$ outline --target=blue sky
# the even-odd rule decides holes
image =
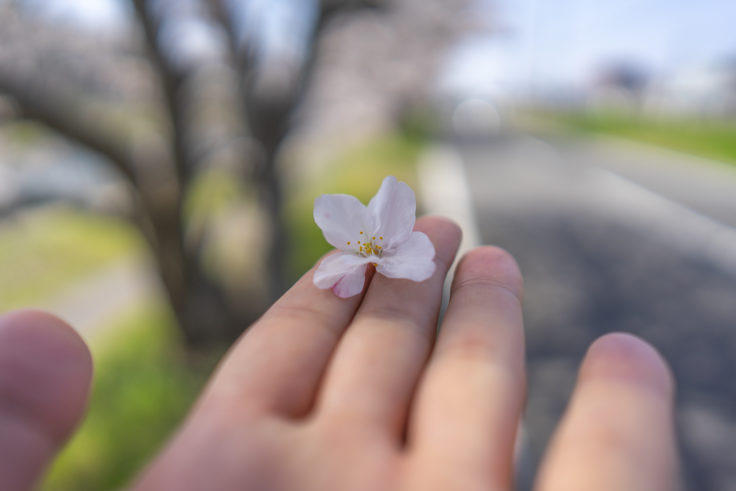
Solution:
[[[494,7],[507,31],[505,35],[473,40],[463,45],[450,66],[454,73],[449,83],[457,85],[487,84],[500,87],[559,86],[583,86],[597,68],[610,61],[627,60],[635,62],[657,73],[665,74],[717,62],[728,56],[736,57],[736,1],[730,0],[594,0],[499,0]]]
[[[124,1],[116,0],[31,0],[27,3],[31,3],[38,8],[43,10],[46,15],[56,18],[73,21],[93,27],[98,27],[102,29],[115,28],[121,26],[121,19],[125,18],[127,8]]]
[[[306,36],[305,27],[309,25],[308,18],[314,14],[312,0],[229,0],[241,2],[247,32],[253,32],[260,37],[265,49],[278,51],[298,56],[301,46],[298,40]],[[44,14],[52,18],[68,21],[103,30],[122,28],[131,13],[126,0],[25,0],[43,9]],[[283,25],[292,26],[288,36],[284,36],[280,30]],[[191,45],[200,41],[187,39]],[[187,38],[192,38],[192,32],[187,32]],[[268,15],[262,16],[262,11],[268,11]],[[294,26],[298,26],[299,32],[294,32]]]

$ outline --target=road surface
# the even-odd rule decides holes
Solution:
[[[687,490],[736,490],[736,340],[736,208],[736,168],[632,144],[567,140],[549,141],[522,135],[508,135],[481,142],[458,145],[464,163],[482,243],[497,244],[511,251],[520,263],[526,283],[525,313],[529,364],[529,398],[525,421],[527,456],[520,478],[521,489],[528,489],[536,465],[572,389],[577,368],[587,346],[601,334],[612,331],[630,331],[653,343],[671,363],[678,384],[677,421],[684,465],[683,477]]]

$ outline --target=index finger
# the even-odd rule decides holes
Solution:
[[[362,299],[363,293],[347,299],[337,297],[332,291],[319,289],[312,283],[316,266],[309,271],[268,310],[237,342],[226,357],[207,392],[207,399],[215,398],[219,403],[225,398],[225,406],[234,408],[238,412],[244,409],[269,412],[294,417],[306,414],[311,407],[320,380],[334,348],[353,316]]]

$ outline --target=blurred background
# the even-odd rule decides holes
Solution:
[[[451,215],[465,228],[464,249],[483,243],[502,245],[516,255],[525,276],[530,395],[524,423],[518,473],[519,489],[530,489],[541,454],[567,400],[585,348],[599,335],[616,329],[636,333],[659,347],[672,366],[679,385],[677,421],[685,489],[736,490],[736,387],[731,380],[736,367],[736,165],[736,4],[727,0],[683,1],[397,0],[0,0],[0,312],[29,305],[53,311],[72,323],[90,344],[97,365],[89,417],[48,475],[44,490],[115,489],[123,485],[162,443],[183,416],[225,347],[328,248],[312,219],[313,199],[323,193],[352,193],[367,202],[386,175],[395,175],[416,189],[422,211]]]

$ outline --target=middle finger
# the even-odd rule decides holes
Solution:
[[[452,221],[435,217],[427,217],[417,221],[416,229],[428,235],[436,249],[436,271],[432,277],[421,283],[404,280],[391,279],[380,275],[375,276],[350,327],[339,344],[327,373],[318,409],[327,421],[347,424],[373,432],[377,430],[392,437],[401,435],[413,390],[433,345],[444,278],[458,248],[461,231]]]

